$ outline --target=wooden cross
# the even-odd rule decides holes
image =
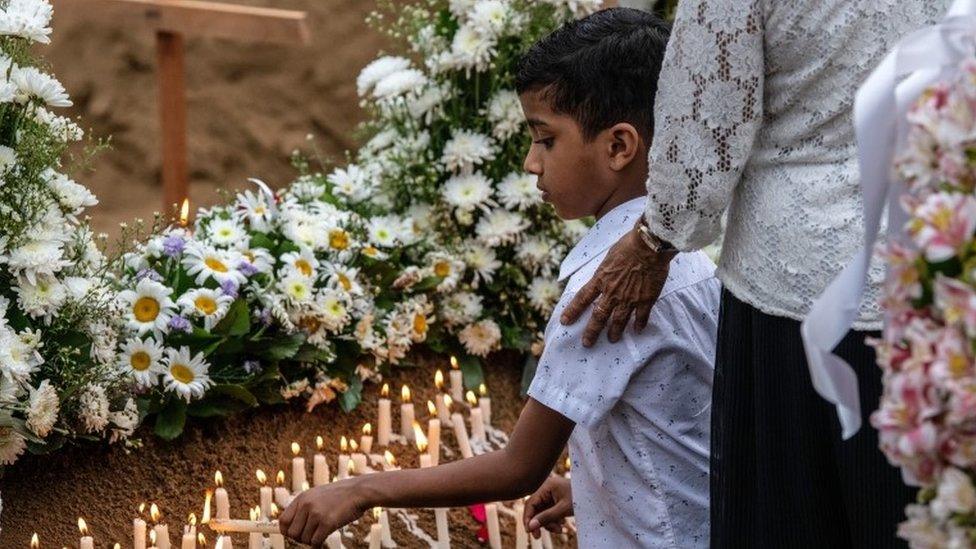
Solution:
[[[216,37],[244,41],[305,45],[310,43],[306,12],[245,6],[197,0],[56,0],[56,4],[74,4],[73,15],[101,21],[109,20],[125,24],[146,26],[156,32],[159,96],[159,107],[162,149],[163,211],[169,211],[188,196],[188,183],[186,125],[185,64],[184,37],[188,35]]]

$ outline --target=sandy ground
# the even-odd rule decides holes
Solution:
[[[295,174],[287,159],[293,149],[306,147],[306,134],[314,134],[322,151],[341,161],[344,151],[355,147],[354,128],[363,117],[355,91],[355,76],[386,44],[383,38],[365,25],[364,18],[376,3],[365,0],[233,0],[238,3],[308,10],[312,41],[309,47],[258,44],[206,38],[188,38],[186,56],[188,116],[188,141],[192,205],[196,207],[221,202],[219,191],[245,187],[247,177],[260,177],[273,186],[286,185]],[[127,28],[110,21],[86,23],[71,15],[74,3],[56,6],[52,45],[40,49],[72,96],[76,106],[66,111],[82,118],[82,124],[93,136],[112,138],[112,149],[96,157],[93,172],[74,174],[97,194],[101,203],[90,211],[95,230],[116,236],[118,223],[140,217],[150,220],[153,211],[161,209],[160,163],[154,35],[145,28]]]
[[[246,518],[248,508],[258,504],[257,468],[272,473],[282,469],[290,476],[290,443],[297,440],[305,449],[310,470],[315,435],[324,436],[330,469],[335,473],[339,437],[357,435],[366,421],[376,422],[377,387],[368,387],[363,404],[352,414],[343,414],[334,406],[323,406],[308,414],[300,407],[281,406],[261,409],[224,420],[193,424],[181,439],[170,444],[143,434],[144,448],[129,452],[120,446],[76,447],[50,457],[27,457],[8,470],[2,482],[3,509],[0,548],[27,547],[32,532],[38,532],[44,548],[78,544],[77,516],[84,516],[99,547],[109,547],[116,541],[130,547],[132,522],[140,502],[157,502],[172,533],[180,529],[190,511],[201,514],[204,489],[212,486],[214,470],[222,471],[230,497],[232,517]],[[513,360],[501,356],[493,361],[486,374],[493,401],[492,421],[495,426],[510,432],[523,405],[518,393],[520,382]],[[422,360],[425,367],[399,371],[390,382],[394,388],[405,382],[413,389],[416,403],[433,397],[432,360]],[[465,509],[454,509],[450,515],[452,547],[480,547],[475,536],[479,526]],[[395,539],[400,547],[426,547],[391,516]],[[402,466],[417,467],[416,450],[394,444],[391,448]],[[502,517],[504,547],[514,546],[514,522]],[[436,531],[432,511],[419,511],[421,528],[433,535]],[[358,537],[344,540],[348,547],[366,546],[358,543],[366,534],[370,519],[353,529]],[[445,429],[444,444],[456,449],[452,435]],[[399,407],[394,405],[393,419],[394,431],[399,424]],[[235,547],[246,547],[246,538],[235,539]],[[427,414],[418,411],[418,418],[426,425]],[[435,363],[443,368],[443,359]],[[215,538],[207,532],[211,544]]]

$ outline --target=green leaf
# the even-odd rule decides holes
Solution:
[[[168,401],[157,416],[154,429],[156,435],[165,440],[172,440],[181,435],[185,425],[187,408],[187,403],[179,397],[171,396]]]
[[[276,338],[257,351],[262,357],[272,361],[285,360],[294,357],[305,341],[305,336],[302,334],[293,334],[279,338]]]
[[[218,384],[209,389],[208,394],[216,394],[229,396],[250,406],[256,406],[258,402],[255,396],[242,385],[234,384]]]
[[[355,409],[361,401],[362,381],[358,376],[354,376],[349,383],[347,390],[339,395],[339,401],[341,409],[348,413]]]
[[[444,279],[443,277],[435,276],[431,276],[423,279],[416,284],[411,287],[411,291],[419,292],[424,291],[431,290],[437,287]]]
[[[251,248],[261,248],[269,250],[273,250],[275,246],[273,239],[264,233],[253,233],[250,239],[249,246]]]
[[[523,365],[521,385],[520,393],[522,397],[526,397],[530,386],[534,378],[538,365],[538,358],[533,355],[529,354],[526,359]]]
[[[463,354],[457,357],[460,368],[463,374],[463,381],[466,388],[472,389],[477,388],[480,384],[484,382],[484,377],[481,359],[475,355]]]
[[[30,453],[39,455],[48,454],[56,451],[63,447],[66,441],[66,437],[57,433],[52,433],[45,439],[43,443],[39,443],[32,440],[27,441],[27,448]]]
[[[227,416],[245,409],[247,406],[239,400],[223,397],[209,397],[192,403],[187,407],[187,414],[192,417],[205,418]]]
[[[233,336],[242,336],[247,334],[250,330],[250,313],[245,299],[237,299],[231,305],[226,315],[212,330],[215,333]]]

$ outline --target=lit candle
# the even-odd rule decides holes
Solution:
[[[533,536],[529,536],[530,545],[530,549],[543,549],[543,543],[541,537],[537,538]]]
[[[428,409],[431,415],[428,424],[428,452],[431,457],[432,465],[439,465],[439,457],[441,422],[440,418],[434,417],[437,411],[435,406],[431,401],[427,401]]]
[[[146,549],[146,534],[147,524],[139,515],[133,519],[133,549]],[[139,505],[139,514],[141,515],[145,509],[145,502]]]
[[[370,423],[366,423],[362,429],[362,435],[360,439],[360,443],[361,449],[364,454],[368,454],[371,453],[373,441],[373,437],[371,435],[372,431],[372,427]]]
[[[378,522],[380,514],[379,508],[373,508],[373,514],[376,521],[370,526],[369,537],[369,549],[381,549],[382,535],[382,525]]]
[[[482,412],[484,422],[486,426],[491,426],[491,399],[487,395],[487,390],[486,385],[483,383],[479,385],[479,406]]]
[[[385,471],[397,470],[398,468],[396,464],[397,462],[395,457],[391,451],[387,450],[384,453],[384,463],[383,467]]]
[[[194,513],[190,513],[188,517],[188,525],[184,527],[183,534],[181,538],[181,549],[196,549],[196,517]]]
[[[391,420],[391,402],[389,398],[389,384],[384,384],[381,391],[381,395],[378,404],[378,422],[377,443],[381,446],[386,446],[390,443],[392,425]]]
[[[567,455],[564,462],[564,466],[565,472],[563,476],[567,479],[571,479],[571,460],[569,455]]]
[[[326,545],[328,549],[344,549],[344,545],[342,544],[340,531],[336,530],[329,535],[326,540]]]
[[[456,412],[452,414],[452,423],[455,436],[457,440],[462,457],[466,459],[472,457],[473,455],[464,419],[460,413]]]
[[[213,495],[213,491],[209,489],[206,489],[205,494],[205,498],[201,520],[201,524],[208,524],[211,519],[211,502]],[[140,505],[140,510],[142,507]]]
[[[303,485],[306,483],[306,477],[305,458],[299,456],[301,450],[300,445],[296,442],[292,442],[291,446],[291,450],[293,454],[292,465],[292,493],[296,495],[301,493]]]
[[[350,449],[352,453],[350,457],[354,470],[358,474],[365,474],[368,468],[367,463],[367,456],[363,453],[358,451],[359,447],[358,443],[354,440],[349,440]]]
[[[414,406],[411,400],[411,394],[408,386],[403,385],[401,391],[402,404],[401,405],[401,435],[408,440],[413,440],[413,432],[412,425],[415,418]]]
[[[285,549],[285,543],[283,535],[279,533],[274,533],[270,535],[270,538],[272,549]],[[277,505],[272,504],[271,513],[271,518],[275,520],[278,516],[279,512]]]
[[[262,549],[264,536],[259,532],[250,532],[248,538],[248,549]],[[260,507],[249,509],[249,516],[252,521],[257,521],[260,515],[261,511]]]
[[[463,398],[463,375],[459,367],[456,357],[452,356],[450,358],[451,369],[450,372],[451,397],[456,401],[461,401]]]
[[[316,444],[317,452],[313,458],[313,482],[314,486],[320,486],[329,483],[330,474],[329,467],[325,456],[322,452],[324,444],[324,439],[320,436],[316,436]]]
[[[524,501],[520,499],[515,502],[514,507],[516,533],[515,531],[516,547],[519,549],[523,549],[528,546],[528,536],[522,518],[524,514]]]
[[[541,531],[542,534],[541,539],[544,549],[553,549],[554,546],[552,540],[550,532],[546,529],[543,528]]]
[[[271,487],[267,485],[267,477],[263,470],[259,469],[255,471],[257,479],[261,486],[259,490],[260,512],[260,517],[266,519],[270,517],[271,508],[273,497],[273,491]]]
[[[450,539],[448,521],[448,509],[444,508],[436,508],[434,509],[437,534],[437,539],[439,547],[443,549],[446,549],[450,547]]]
[[[285,481],[285,474],[283,470],[279,470],[276,475],[274,493],[274,499],[276,504],[282,508],[287,507],[290,502],[291,497],[289,492],[284,485]]]
[[[343,435],[340,440],[340,454],[338,458],[338,477],[340,480],[348,478],[349,465],[351,461],[350,457],[347,453],[349,448],[348,439]]]
[[[197,534],[197,544],[201,547],[206,547],[206,538],[205,536],[202,532]]]
[[[150,516],[155,524],[153,530],[156,535],[156,544],[159,549],[170,549],[171,546],[169,538],[168,527],[167,525],[159,522],[161,514],[156,504],[152,503],[150,507]]]
[[[395,541],[393,540],[389,520],[388,511],[383,507],[380,514],[379,520],[382,532],[382,545],[389,548],[396,547]]]
[[[491,549],[501,549],[501,538],[497,504],[495,503],[490,503],[485,506],[486,512],[489,541],[489,545]],[[516,521],[521,520],[521,517],[517,517]]]
[[[348,463],[347,461],[346,478],[347,478],[351,477],[355,472],[355,464],[351,459]]]
[[[430,454],[427,452],[428,442],[423,430],[418,422],[414,421],[413,424],[414,437],[419,454],[419,462],[421,468],[427,468],[432,466],[432,462]]]
[[[33,549],[39,549],[39,539],[38,535],[35,531],[32,535],[30,543],[30,548]]]
[[[148,534],[150,546],[151,549],[158,549],[156,543],[156,533],[154,530],[150,530]]]
[[[466,398],[471,407],[470,409],[471,433],[473,439],[484,441],[487,437],[481,408],[478,405],[478,401],[473,391],[468,391],[466,394]]]
[[[435,395],[435,402],[437,409],[437,415],[442,422],[446,422],[450,421],[450,412],[445,400],[446,395],[443,394],[444,386],[444,378],[442,370],[437,370],[435,374],[435,385],[437,392]]]
[[[216,510],[216,518],[225,520],[230,518],[230,510],[228,493],[223,486],[223,480],[221,472],[219,470],[215,472],[215,480],[216,488],[214,495]]]
[[[80,542],[80,549],[94,549],[93,537],[89,535],[89,534],[85,520],[79,516],[78,521],[78,527],[81,535]]]
[[[184,198],[181,205],[180,212],[179,223],[181,227],[188,230],[189,218],[189,198]]]
[[[215,549],[233,549],[232,541],[230,536],[219,536],[215,545]]]

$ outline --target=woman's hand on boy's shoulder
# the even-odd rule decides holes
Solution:
[[[303,492],[294,498],[284,511],[279,520],[279,529],[282,534],[298,542],[315,547],[322,545],[331,533],[361,517],[366,510],[358,502],[362,499],[355,487],[355,479],[311,488]]]
[[[573,515],[573,506],[571,486],[570,480],[559,476],[551,475],[543,484],[526,502],[522,519],[528,532],[537,538],[541,536],[541,529],[545,528],[551,532],[558,533],[562,531],[562,525],[565,518]]]
[[[640,333],[646,326],[653,306],[660,294],[668,276],[670,260],[675,256],[675,251],[654,252],[644,243],[635,227],[612,246],[591,280],[580,289],[563,312],[560,320],[565,325],[573,324],[592,303],[596,302],[583,334],[583,345],[587,347],[594,345],[605,327],[610,342],[616,343],[620,338],[633,314],[635,332]]]

